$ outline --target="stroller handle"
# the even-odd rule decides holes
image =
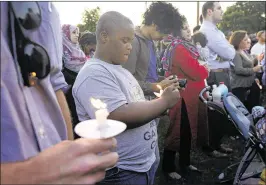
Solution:
[[[200,93],[199,96],[200,100],[204,103],[207,104],[208,102],[209,101],[205,98],[204,98],[203,94],[211,90],[211,86],[206,86],[208,87],[203,88]]]

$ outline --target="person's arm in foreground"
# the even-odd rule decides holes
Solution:
[[[114,166],[118,159],[117,153],[112,152],[98,155],[98,153],[110,150],[116,147],[116,139],[97,140],[79,139],[74,141],[64,141],[52,147],[45,150],[35,157],[31,158],[27,161],[10,163],[1,163],[1,184],[66,184],[94,184],[102,180],[105,175],[105,169]]]
[[[73,132],[72,121],[71,115],[67,102],[64,94],[62,90],[58,90],[57,92],[56,90],[56,96],[60,107],[64,118],[66,123],[67,128],[68,138],[69,140],[73,140],[74,138]]]

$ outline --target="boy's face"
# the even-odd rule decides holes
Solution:
[[[108,38],[106,44],[107,51],[111,57],[111,60],[113,64],[120,65],[126,62],[127,62],[129,55],[132,49],[132,42],[134,38],[134,28],[132,24],[128,24],[128,26],[124,26],[120,28],[117,28],[117,31],[112,34],[108,35]]]

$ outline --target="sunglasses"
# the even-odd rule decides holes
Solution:
[[[36,31],[40,26],[42,21],[41,14],[41,10],[37,2],[9,2],[10,13],[14,14],[15,20],[15,26],[14,24],[15,32],[16,46],[17,56],[18,62],[21,69],[21,73],[24,81],[24,86],[33,86],[38,79],[44,79],[50,72],[50,61],[49,56],[46,50],[40,45],[31,41],[24,35],[23,31],[27,30],[30,31]]]

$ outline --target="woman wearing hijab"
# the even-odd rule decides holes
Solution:
[[[178,181],[182,178],[176,171],[175,160],[176,152],[179,152],[179,165],[182,175],[186,175],[188,171],[198,171],[197,168],[191,165],[190,160],[191,141],[197,138],[199,100],[198,96],[200,92],[205,86],[204,81],[208,76],[208,68],[198,63],[199,54],[196,47],[191,42],[191,34],[189,26],[185,19],[180,23],[175,23],[181,25],[182,25],[173,36],[169,36],[171,43],[166,50],[162,59],[163,68],[166,76],[175,75],[179,78],[185,78],[188,82],[185,90],[180,92],[182,99],[169,111],[170,125],[166,136],[162,167],[165,175],[170,180]]]
[[[63,66],[64,64],[63,73],[66,81],[71,87],[66,93],[66,97],[71,113],[73,122],[73,126],[75,126],[75,124],[79,122],[78,117],[76,111],[75,103],[72,94],[72,86],[74,83],[76,78],[79,71],[83,66],[87,60],[87,59],[84,53],[81,49],[79,45],[78,39],[79,37],[79,28],[75,26],[67,24],[66,24],[62,26],[63,38]],[[76,138],[78,137],[74,132],[74,137]]]
[[[75,26],[67,24],[66,24],[62,26],[63,36],[63,55],[64,69],[65,67],[67,71],[68,70],[77,74],[81,68],[82,68],[85,63],[87,59],[84,53],[81,49],[79,45],[78,38],[79,40],[79,28]]]

